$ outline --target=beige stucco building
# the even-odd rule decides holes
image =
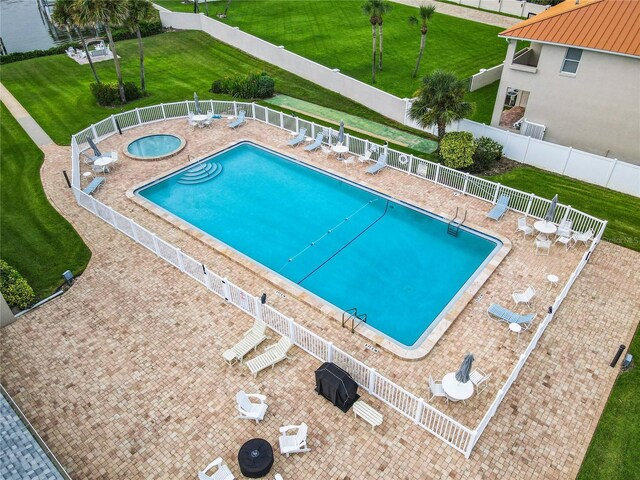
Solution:
[[[640,165],[640,2],[636,0],[569,0],[500,33],[509,43],[492,118],[492,125],[518,130],[525,117],[528,122],[544,125],[544,140]],[[519,39],[531,41],[530,47],[517,49]],[[542,127],[535,132],[542,135]]]

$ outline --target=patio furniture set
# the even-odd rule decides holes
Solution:
[[[479,369],[473,369],[467,377],[460,381],[457,377],[457,372],[449,372],[443,377],[441,382],[436,382],[430,374],[429,377],[429,387],[431,395],[430,401],[437,397],[443,397],[448,404],[449,401],[454,402],[462,401],[464,403],[473,396],[474,392],[478,395],[487,388],[491,375]]]
[[[83,152],[81,155],[85,164],[91,166],[91,170],[83,173],[83,176],[87,183],[86,187],[82,191],[90,196],[96,191],[105,183],[106,179],[104,176],[95,176],[99,173],[105,174],[110,172],[114,168],[118,161],[118,152],[114,151],[103,154],[95,144],[93,140],[89,136],[88,143],[93,151],[93,155]]]

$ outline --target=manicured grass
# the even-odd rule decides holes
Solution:
[[[289,50],[331,68],[339,68],[343,73],[371,84],[371,28],[368,17],[361,12],[362,0],[316,0],[308,2],[293,2],[289,0],[233,0],[225,22],[277,45],[283,45]],[[418,26],[408,24],[408,16],[417,14],[417,8],[394,3],[392,11],[384,17],[384,70],[378,74],[375,86],[400,97],[410,97],[421,86],[421,77],[439,67],[452,72],[464,79],[478,72],[480,68],[487,68],[503,63],[508,44],[496,35],[504,29],[459,18],[436,13],[430,21],[425,51],[417,78],[412,77],[420,41],[420,30]],[[193,12],[193,6],[182,4],[180,0],[155,0],[158,4],[175,11]],[[221,10],[226,2],[218,2],[209,6],[210,17]],[[487,97],[478,97],[477,101],[488,102]],[[481,111],[488,107],[480,106]],[[490,98],[491,108],[494,102]]]
[[[637,365],[640,358],[640,330],[637,330],[629,350],[633,356],[636,363],[635,367],[628,371],[620,374],[612,390],[576,480],[627,480],[640,479],[640,411],[640,397],[638,393],[640,382],[640,370]]]
[[[84,270],[92,254],[72,227],[49,203],[41,185],[39,171],[45,155],[31,140],[2,103],[1,105],[0,143],[0,256],[22,274],[33,288],[39,299],[51,294],[63,281],[61,275],[67,268],[77,275]]]
[[[640,223],[639,219],[640,205],[640,198],[635,197],[586,183],[567,177],[555,174],[527,166],[522,166],[502,175],[490,177],[493,181],[547,198],[551,198],[557,193],[559,197],[559,201],[598,218],[604,219],[609,221],[603,239],[634,250],[640,251]]]
[[[499,80],[493,83],[473,92],[468,93],[465,97],[465,100],[476,103],[476,109],[469,119],[482,123],[490,124],[494,106],[494,104],[499,85]]]
[[[274,77],[277,91],[295,97],[403,129],[414,131],[333,92],[321,88],[314,84],[216,41],[205,33],[192,31],[182,31],[144,38],[146,78],[149,96],[119,108],[105,108],[97,105],[89,90],[93,78],[88,65],[80,65],[63,55],[39,58],[9,64],[2,67],[2,82],[58,144],[70,144],[70,135],[112,114],[142,106],[191,99],[196,91],[201,99],[228,98],[208,92],[213,81],[222,77],[264,71]],[[125,81],[139,82],[137,44],[134,39],[117,43]],[[112,60],[95,64],[102,81],[115,81],[115,68]]]

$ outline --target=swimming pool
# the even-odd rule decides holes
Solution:
[[[223,172],[210,181],[199,183],[180,183],[193,164],[136,190],[136,194],[224,243],[342,310],[354,308],[368,316],[367,328],[372,328],[406,348],[417,347],[443,315],[503,244],[496,239],[462,227],[457,238],[447,234],[447,223],[434,215],[302,164],[292,159],[248,142],[243,142],[203,160],[202,164],[214,164]]]
[[[170,134],[154,134],[144,136],[137,139],[127,145],[125,152],[128,156],[135,159],[146,160],[155,160],[165,158],[174,155],[183,149],[186,144],[185,140],[181,136]]]

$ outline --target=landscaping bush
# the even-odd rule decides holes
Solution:
[[[26,280],[19,273],[19,272],[9,265],[3,260],[0,259],[0,291],[8,305],[12,308],[18,308],[24,310],[34,303],[36,297],[33,290]]]
[[[119,93],[118,82],[103,83],[94,83],[90,84],[91,92],[100,106],[114,106],[122,104]],[[134,82],[125,82],[124,85],[125,95],[128,102],[135,100],[141,97],[142,93],[139,87]]]
[[[259,74],[255,73],[242,77],[226,77],[223,79],[215,80],[212,85],[210,92],[218,94],[223,93],[229,94],[235,98],[243,98],[247,99],[258,98],[267,98],[272,97],[275,91],[275,81],[265,73],[263,72]]]
[[[444,165],[451,168],[460,169],[468,167],[473,164],[473,155],[475,151],[475,142],[473,136],[470,132],[447,132],[440,143],[439,153],[442,159]]]
[[[501,158],[503,146],[498,142],[488,137],[481,137],[475,141],[476,147],[475,152],[473,155],[473,163],[469,170],[474,173],[487,171]]]

